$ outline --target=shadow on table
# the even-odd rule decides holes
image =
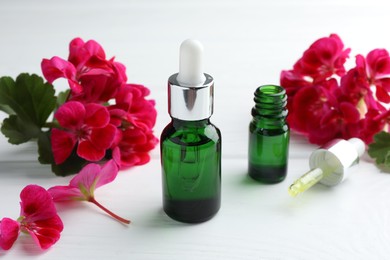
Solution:
[[[51,172],[50,165],[42,165],[37,162],[27,161],[2,161],[0,164],[0,175],[11,175],[17,177],[25,177],[33,179],[39,179],[56,178],[55,174]]]

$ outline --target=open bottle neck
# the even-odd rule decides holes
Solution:
[[[257,88],[254,94],[255,105],[250,112],[253,117],[253,122],[258,126],[264,128],[276,128],[284,126],[286,123],[286,119],[288,112],[286,107],[287,103],[287,96],[285,91],[282,87],[275,85],[264,85]]]

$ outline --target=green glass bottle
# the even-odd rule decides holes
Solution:
[[[253,118],[249,126],[249,142],[248,157],[249,161],[248,170],[249,176],[260,182],[267,183],[277,183],[282,181],[286,178],[288,159],[289,135],[289,128],[286,119],[288,111],[286,107],[287,103],[287,96],[285,91],[282,87],[274,85],[264,85],[256,89],[254,96],[255,105],[252,109],[251,113]]]
[[[213,94],[214,86],[213,79],[210,75],[202,73],[193,63],[200,63],[197,55],[201,54],[199,41],[187,40],[181,45],[181,61],[180,72],[171,76],[168,81],[168,108],[172,121],[166,126],[161,135],[160,148],[161,156],[163,191],[163,208],[167,215],[176,220],[189,223],[196,223],[205,221],[213,217],[218,211],[220,207],[221,181],[221,135],[219,129],[209,122],[213,111]],[[193,73],[194,69],[200,73]],[[194,62],[188,62],[187,58]]]
[[[212,217],[218,210],[220,206],[221,160],[221,143],[220,132],[208,119],[197,121],[184,121],[176,119],[172,119],[172,121],[164,130],[161,136],[161,146],[163,177],[164,210],[170,217],[179,221],[193,223],[206,221]]]

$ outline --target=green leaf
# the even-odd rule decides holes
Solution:
[[[70,90],[68,88],[68,90],[61,92],[57,95],[57,107],[59,107],[66,102],[70,94]]]
[[[31,75],[24,73],[18,76],[15,81],[9,77],[4,77],[0,78],[0,104],[3,106],[7,106],[12,109],[21,120],[30,122],[40,127],[44,125],[47,119],[54,109],[56,104],[55,90],[51,84],[44,82],[42,78],[36,75]]]
[[[0,104],[0,110],[10,115],[15,114],[15,113],[8,105],[4,105]]]
[[[368,152],[369,156],[375,159],[377,165],[383,165],[387,167],[390,167],[390,134],[386,132],[382,131],[383,132],[380,132],[374,136],[374,140],[368,147]]]
[[[50,131],[45,131],[47,132],[41,132],[39,135],[37,145],[38,143],[38,155],[39,153],[38,161],[42,164],[52,164],[54,163],[54,159],[51,147],[50,136]]]
[[[0,109],[11,115],[4,121],[0,131],[7,137],[9,142],[13,144],[18,144],[29,141],[33,138],[38,138],[42,128],[55,107],[56,103],[55,91],[52,85],[44,82],[42,78],[36,75],[31,75],[24,73],[18,76],[15,81],[9,77],[4,77],[0,78]]]
[[[54,173],[58,176],[66,176],[78,173],[88,162],[85,160],[77,156],[75,150],[74,151],[68,159],[63,163],[58,165],[53,162],[51,168]]]
[[[3,123],[1,127],[1,132],[8,138],[8,142],[12,144],[19,144],[24,143],[32,139],[33,138],[37,137],[40,131],[40,128],[28,122],[24,121],[21,120],[21,119],[15,115],[12,115],[5,119],[4,119]]]

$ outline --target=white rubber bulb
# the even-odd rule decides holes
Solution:
[[[179,73],[178,72],[177,80],[180,85],[194,87],[198,86],[202,86],[205,81],[205,76],[203,72],[203,46],[198,40],[188,39],[181,43],[180,50]]]

